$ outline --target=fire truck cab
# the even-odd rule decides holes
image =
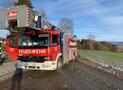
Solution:
[[[6,49],[8,50],[7,53],[11,56],[9,57],[13,57],[12,55],[14,55],[14,57],[13,59],[18,60],[17,64],[17,68],[29,69],[44,70],[54,70],[61,67],[63,64],[68,63],[72,60],[75,60],[77,56],[77,44],[75,39],[74,41],[71,37],[71,35],[66,34],[62,32],[60,32],[56,30],[43,30],[41,31],[37,31],[27,32],[18,36],[11,36],[11,35],[7,37]],[[18,42],[16,44],[16,46],[13,45],[15,45],[14,41]],[[13,51],[13,54],[12,53]]]

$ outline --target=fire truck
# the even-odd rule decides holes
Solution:
[[[0,26],[1,28],[10,30],[12,32],[19,32],[19,30],[22,30],[22,33],[15,35],[17,34],[12,34],[7,36],[6,41],[6,52],[12,60],[17,60],[17,68],[27,69],[38,70],[56,70],[57,68],[61,68],[64,64],[68,63],[73,60],[76,60],[77,58],[77,38],[74,36],[65,32],[65,30],[61,30],[50,23],[48,21],[43,13],[40,13],[33,10],[24,5],[20,6],[16,6],[5,9],[2,10],[0,14]]]

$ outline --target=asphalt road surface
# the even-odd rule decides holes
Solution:
[[[92,67],[81,62],[72,62],[68,65],[64,65],[62,69],[55,71],[23,71],[20,69],[16,70],[15,73],[12,78],[9,79],[5,81],[1,82],[0,83],[0,90],[123,90],[123,80],[105,72],[98,69]]]

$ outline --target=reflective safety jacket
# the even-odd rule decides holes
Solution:
[[[0,46],[0,55],[2,55],[2,48]]]

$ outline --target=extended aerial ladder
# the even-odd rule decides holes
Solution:
[[[19,29],[17,28],[23,28],[23,30],[39,30],[51,28],[55,28],[55,26],[50,24],[45,17],[45,14],[43,12],[39,12],[41,13],[35,11],[24,5],[20,6],[15,6],[4,9],[1,10],[0,15],[0,28],[3,29],[9,29],[9,30],[14,32],[18,32]]]

